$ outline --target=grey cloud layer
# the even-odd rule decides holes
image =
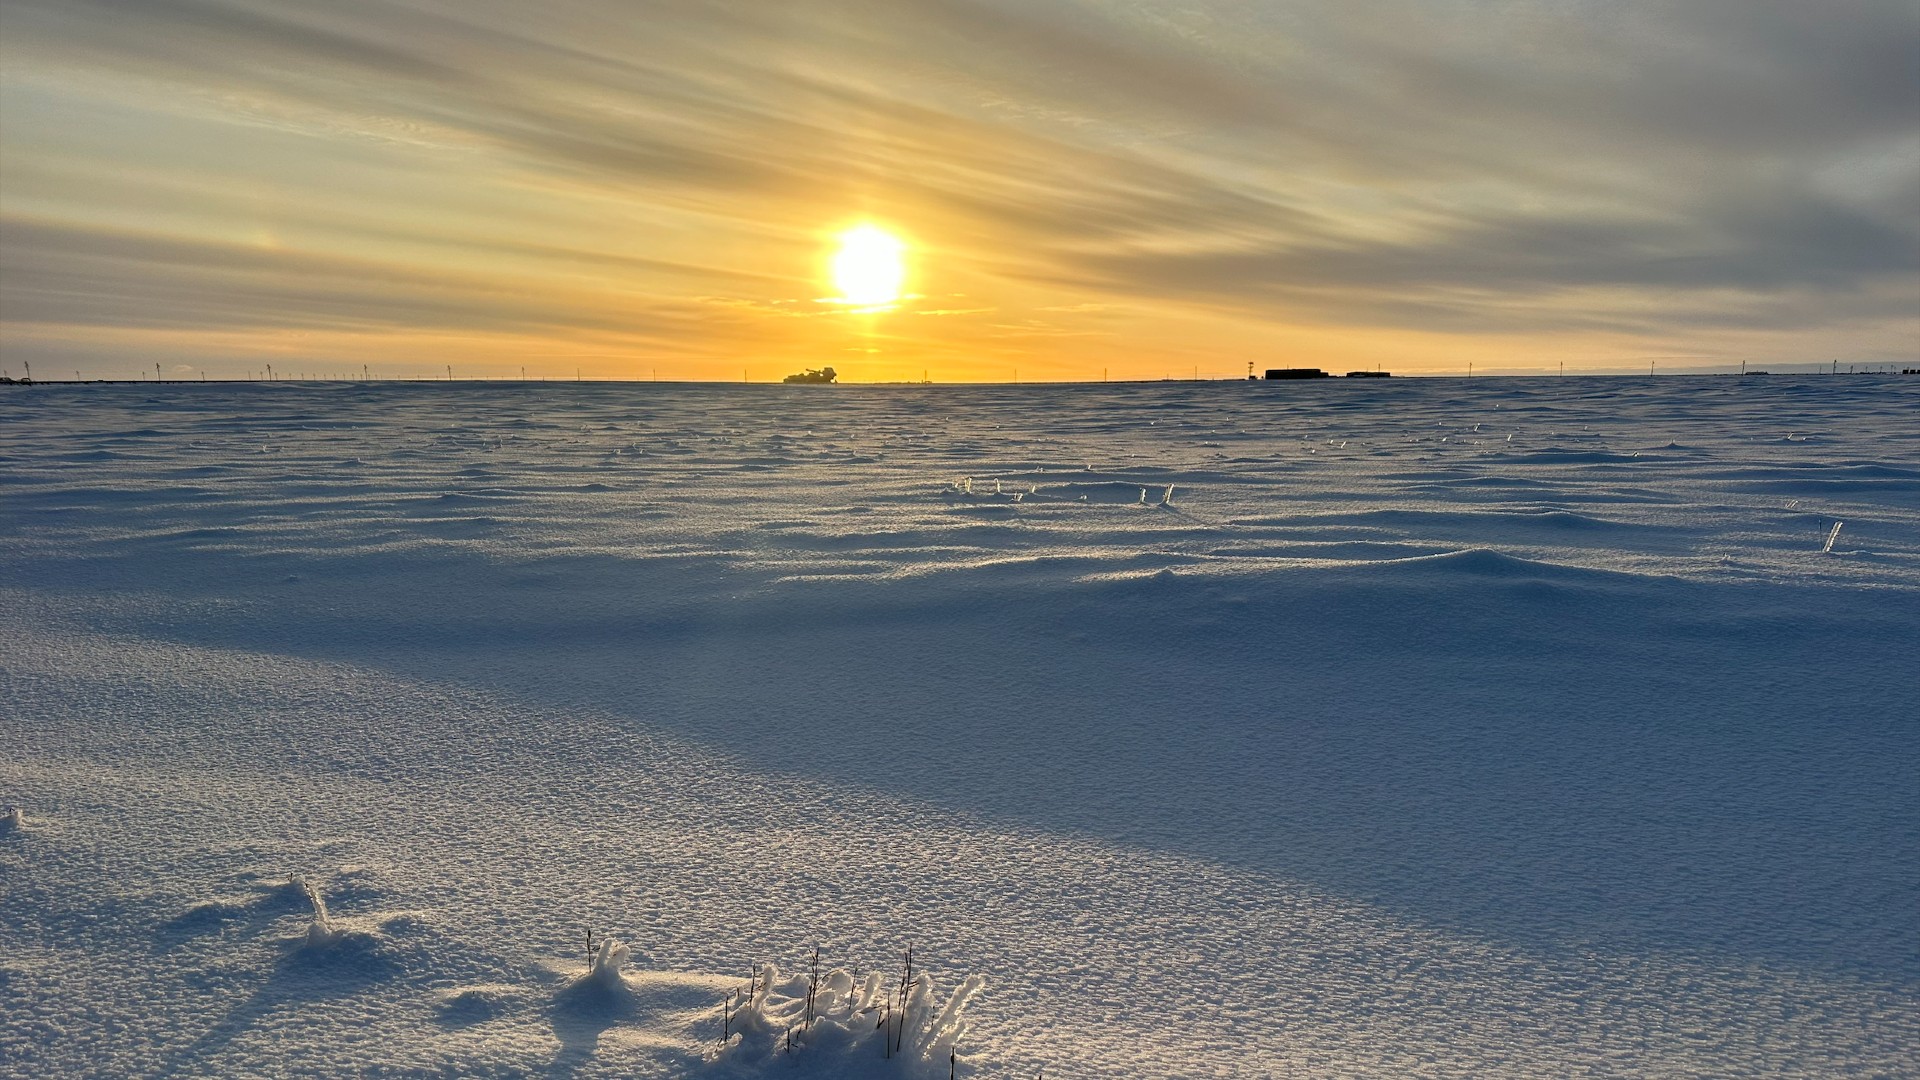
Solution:
[[[618,322],[556,296],[532,297],[510,293],[479,277],[436,276],[366,261],[114,231],[80,229],[0,218],[0,241],[10,258],[4,314],[8,321],[174,329],[260,327],[311,329],[387,329],[545,331],[583,326],[608,330],[636,328],[632,312]]]
[[[1633,331],[1658,335],[1666,324],[1751,324],[1756,301],[1818,324],[1823,310],[1865,320],[1911,318],[1920,278],[1920,3],[1851,0],[1819,5],[1748,0],[1436,4],[1422,0],[1253,2],[1188,5],[907,0],[780,5],[611,2],[297,5],[248,0],[9,0],[7,58],[45,70],[133,74],[165,86],[243,94],[470,139],[502,164],[777,233],[806,209],[857,202],[910,219],[932,215],[998,272],[1123,297],[1170,298],[1291,318],[1488,333],[1622,323],[1578,308],[1584,292],[1644,295]],[[157,280],[154,259],[37,229],[0,240],[12,319],[28,313],[111,323],[163,300],[210,317],[245,319]],[[451,319],[491,304],[416,300],[406,310],[348,289],[286,285],[273,302],[316,319]],[[263,252],[277,281],[333,281],[329,269]],[[48,283],[64,275],[92,280],[87,305]],[[507,304],[488,316],[534,325],[548,318]],[[202,251],[182,260],[219,275],[220,259]]]

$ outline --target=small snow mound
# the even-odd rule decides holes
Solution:
[[[1486,548],[1471,548],[1433,555],[1391,561],[1399,565],[1501,577],[1538,576],[1546,564],[1503,554]]]
[[[628,946],[613,938],[604,938],[600,943],[591,958],[587,972],[570,980],[562,987],[557,996],[562,999],[577,1000],[618,1001],[632,997],[632,991],[622,974],[622,970],[630,958],[631,952]]]
[[[331,914],[318,887],[304,878],[294,880],[312,908],[312,918],[284,960],[284,973],[292,978],[317,980],[338,985],[355,985],[386,978],[408,966],[420,966],[419,955],[395,954],[391,941],[367,930],[343,924]]]
[[[724,1007],[729,1035],[719,1061],[752,1072],[778,1066],[798,1069],[807,1074],[838,1077],[945,1077],[959,1062],[955,1046],[966,1031],[965,1010],[985,984],[980,975],[967,976],[942,1004],[934,977],[924,973],[893,978],[874,973],[860,979],[841,967],[820,975],[798,974],[784,978],[775,966],[767,963],[756,976],[750,989],[729,997]]]
[[[194,903],[166,924],[167,929],[178,931],[188,931],[214,929],[227,921],[244,918],[247,911],[246,904],[223,898],[213,898]]]
[[[283,879],[275,877],[262,880],[260,875],[248,875],[256,880],[251,883],[256,895],[251,902],[252,906],[279,908],[296,907],[303,904],[311,906],[312,901],[308,893],[308,884],[306,878],[298,876]]]
[[[437,1014],[439,1021],[448,1027],[461,1027],[485,1022],[506,1014],[513,1008],[517,994],[514,987],[490,984],[457,987],[441,994]]]
[[[378,930],[382,936],[401,938],[419,935],[430,929],[428,922],[415,912],[399,912],[383,917],[378,924]]]

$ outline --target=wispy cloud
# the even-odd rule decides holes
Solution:
[[[1911,356],[1920,283],[1920,18],[1907,0],[1853,0],[1826,7],[1769,0],[1519,0],[1491,5],[1435,5],[1418,0],[1132,5],[1091,0],[875,0],[769,5],[463,2],[294,4],[269,0],[7,0],[6,108],[0,111],[0,319],[36,328],[32,340],[129,341],[122,331],[454,333],[589,343],[609,356],[698,355],[731,372],[728,350],[795,359],[845,347],[777,301],[817,293],[822,238],[846,219],[881,218],[913,237],[918,288],[976,298],[868,331],[901,370],[974,351],[1072,367],[1121,319],[1143,355],[1258,348],[1280,336],[1340,348],[1530,349],[1546,335],[1585,336],[1592,352],[1698,351],[1718,333],[1762,352]]]

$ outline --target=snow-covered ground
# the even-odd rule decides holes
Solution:
[[[1920,379],[1827,376],[976,387],[381,384],[32,387],[0,397],[0,800],[20,814],[0,822],[0,1076],[378,1075],[1179,1077],[1230,1076],[1915,1075],[1920,1053]],[[908,946],[922,982],[912,1035],[890,1041]]]

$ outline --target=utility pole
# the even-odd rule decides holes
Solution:
[[[1473,362],[1470,361],[1468,366],[1467,377],[1470,378],[1472,377],[1473,367]]]

